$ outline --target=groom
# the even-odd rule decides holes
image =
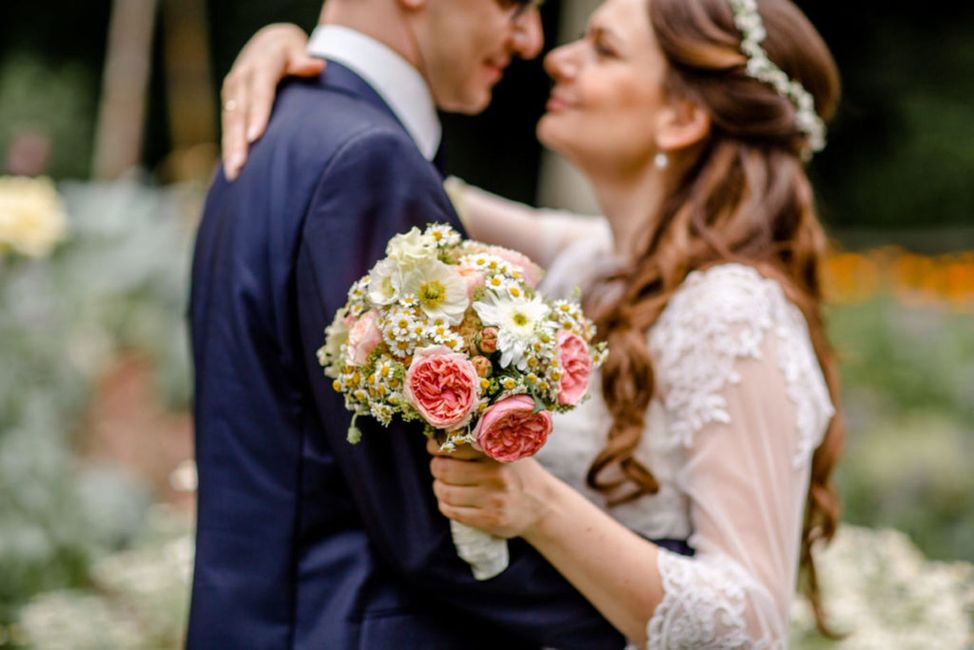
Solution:
[[[623,639],[541,557],[519,540],[511,540],[511,566],[497,578],[478,583],[453,549],[447,520],[437,512],[424,437],[401,424],[384,431],[367,417],[358,446],[345,441],[350,415],[323,375],[314,354],[335,311],[344,304],[348,287],[376,262],[392,235],[429,222],[445,222],[462,231],[433,163],[441,135],[435,108],[476,114],[488,105],[492,88],[513,56],[536,57],[542,40],[537,8],[527,0],[329,0],[310,51],[331,61],[322,76],[312,82],[291,82],[282,89],[270,125],[239,179],[231,185],[218,173],[207,199],[193,266],[191,324],[196,377],[195,414],[199,491],[197,545],[187,646],[192,650],[307,648],[321,649],[623,647]]]

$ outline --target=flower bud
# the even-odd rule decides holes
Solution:
[[[487,377],[491,374],[492,366],[490,361],[486,357],[478,355],[472,358],[471,360],[479,377]]]
[[[496,327],[487,327],[482,330],[480,334],[480,342],[479,347],[482,352],[486,354],[491,354],[497,350],[497,341],[498,331]]]

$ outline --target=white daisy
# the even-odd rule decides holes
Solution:
[[[444,224],[430,224],[423,235],[433,238],[439,247],[444,248],[454,246],[460,243],[460,235],[448,225]]]
[[[452,267],[437,260],[416,266],[406,275],[403,288],[404,292],[414,295],[418,301],[421,310],[431,321],[441,317],[451,324],[460,324],[469,305],[466,283]]]
[[[519,370],[525,370],[527,366],[527,352],[540,334],[551,329],[551,322],[547,319],[550,309],[539,297],[515,300],[505,295],[501,296],[488,291],[481,301],[476,302],[473,306],[481,320],[485,325],[498,327],[498,348],[501,352],[500,366],[507,367],[513,363]]]

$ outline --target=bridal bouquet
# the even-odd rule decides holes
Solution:
[[[384,258],[350,288],[346,305],[339,310],[325,332],[325,342],[317,358],[353,416],[347,439],[356,444],[362,435],[356,424],[357,417],[370,415],[387,427],[397,415],[405,421],[422,421],[427,436],[436,437],[447,452],[468,443],[497,461],[510,462],[533,455],[544,445],[552,427],[550,413],[570,410],[586,396],[591,372],[602,363],[607,353],[605,344],[593,344],[595,328],[573,301],[544,299],[535,289],[544,272],[519,252],[466,240],[447,225],[430,224],[423,233],[417,227],[390,240]],[[456,547],[480,579],[494,576],[507,566],[506,542],[451,521]]]

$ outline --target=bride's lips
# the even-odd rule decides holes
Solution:
[[[567,110],[573,106],[573,102],[556,90],[553,90],[546,105],[547,110],[551,112],[559,112]]]

